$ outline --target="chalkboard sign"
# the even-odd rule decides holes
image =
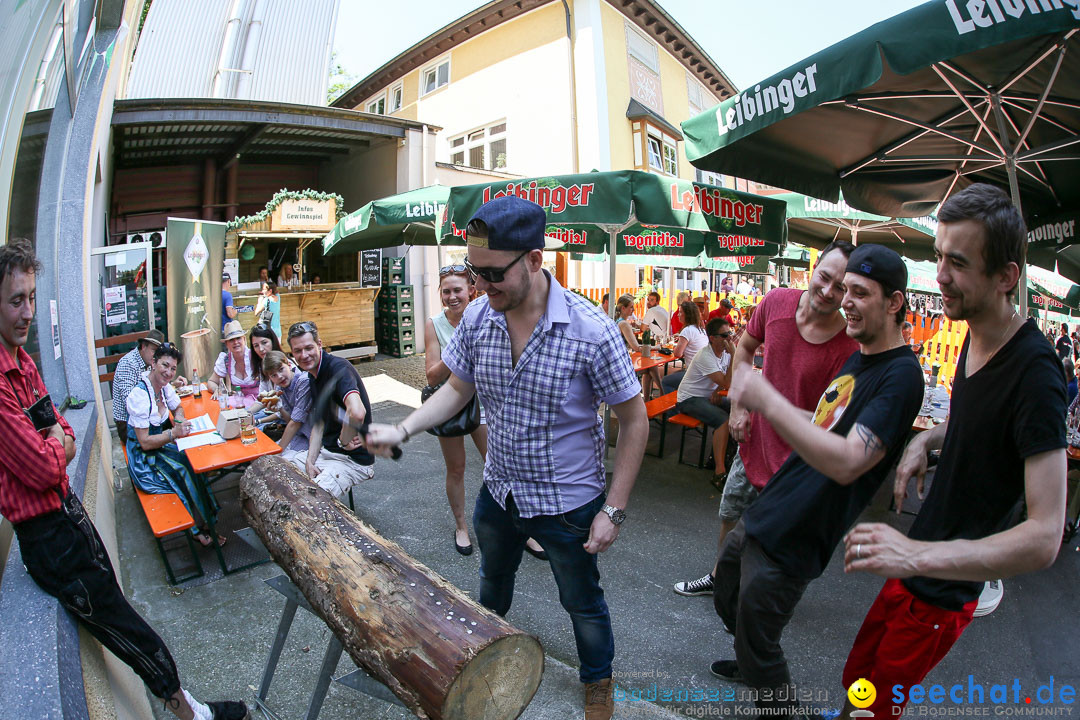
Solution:
[[[379,287],[381,282],[381,249],[361,250],[361,287]]]

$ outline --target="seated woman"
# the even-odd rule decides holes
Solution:
[[[212,518],[195,484],[194,473],[184,454],[174,444],[174,439],[186,437],[190,431],[180,404],[180,400],[171,384],[182,356],[175,346],[165,343],[156,350],[149,370],[142,374],[139,382],[127,397],[128,425],[126,445],[129,471],[136,487],[148,494],[176,493],[195,521],[198,530],[193,529],[193,535],[204,546],[210,546],[213,541],[206,528]],[[174,427],[165,429],[171,411],[173,415]],[[218,536],[218,544],[224,544],[225,538]]]
[[[234,320],[226,324],[223,331],[223,340],[227,349],[220,353],[215,363],[213,373],[207,381],[207,385],[211,392],[217,394],[220,386],[226,394],[236,391],[241,392],[244,397],[244,406],[248,407],[258,404],[258,396],[260,389],[260,379],[257,367],[258,360],[254,353],[243,341],[245,334],[239,322]]]
[[[669,373],[663,377],[662,384],[664,393],[676,392],[680,382],[694,357],[708,342],[701,313],[696,303],[687,301],[681,304],[679,310],[680,317],[683,326],[679,333],[678,338],[674,351],[674,357],[683,361],[683,369],[677,372]]]
[[[274,351],[282,352],[279,337],[273,329],[261,322],[250,331],[248,347],[256,364],[256,371],[258,378],[259,397],[263,398],[272,393],[277,394],[278,389],[263,369],[263,362],[269,352]],[[269,407],[265,400],[259,400],[259,406],[251,406],[256,423],[268,425],[280,422],[275,408]]]
[[[633,311],[634,298],[629,293],[618,298],[616,311],[617,325],[627,345],[632,352],[640,352],[641,346],[636,337],[632,324],[631,318]],[[642,390],[645,400],[651,399],[652,389],[661,387],[661,376],[658,368],[654,367],[641,374]]]

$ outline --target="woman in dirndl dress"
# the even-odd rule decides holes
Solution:
[[[165,343],[156,350],[149,370],[145,372],[128,396],[126,402],[129,416],[127,442],[128,466],[134,485],[147,494],[175,493],[184,504],[199,529],[192,528],[194,538],[206,547],[214,542],[206,528],[212,516],[198,490],[194,473],[187,459],[174,443],[174,439],[186,437],[190,432],[190,425],[185,420],[179,397],[170,383],[176,374],[181,354],[175,346]],[[174,427],[166,428],[171,410],[173,417]],[[223,544],[226,538],[218,537],[219,544]]]

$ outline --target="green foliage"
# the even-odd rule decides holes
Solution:
[[[244,216],[238,216],[226,224],[226,231],[234,230],[253,223],[265,221],[284,200],[301,200],[305,199],[320,201],[334,200],[336,204],[336,219],[340,220],[346,215],[343,198],[339,194],[331,193],[325,193],[310,189],[299,191],[291,191],[287,189],[282,189],[267,203],[264,210],[252,215]]]
[[[349,90],[355,84],[356,78],[339,62],[336,51],[332,51],[329,72],[329,81],[327,91],[327,105],[331,105],[335,100]]]

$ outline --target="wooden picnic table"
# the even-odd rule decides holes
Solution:
[[[635,373],[640,374],[655,367],[663,366],[676,360],[675,355],[666,355],[659,353],[655,348],[648,359],[643,357],[640,352],[631,352],[630,355]]]
[[[278,454],[283,450],[277,443],[256,427],[256,442],[245,446],[239,437],[229,440],[224,443],[191,448],[184,451],[195,473],[207,473],[226,469],[238,465],[250,462],[264,455]],[[210,416],[210,420],[216,426],[220,412],[218,404],[209,391],[205,391],[200,394],[188,396],[181,399],[181,406],[187,419],[194,418],[205,414]]]

